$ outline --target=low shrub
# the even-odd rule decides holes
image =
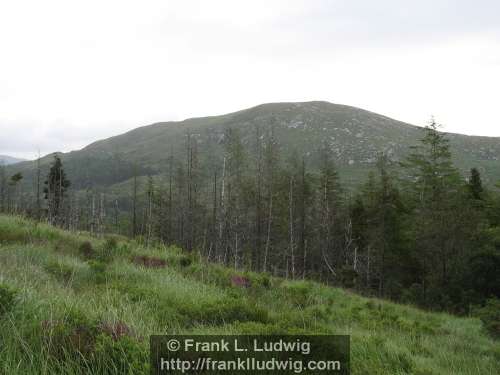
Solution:
[[[234,331],[241,335],[277,335],[286,334],[287,332],[286,328],[281,327],[275,323],[268,324],[252,321],[247,322],[236,322],[232,324],[232,328],[234,328]]]
[[[106,334],[101,334],[97,336],[95,344],[95,350],[93,355],[91,368],[97,373],[105,375],[110,374],[144,374],[149,373],[149,358],[146,346],[128,336],[124,336],[117,340],[111,336]]]
[[[332,307],[328,305],[315,305],[308,307],[305,311],[305,313],[310,314],[310,320],[320,321],[324,322],[328,322],[330,319],[334,314]]]
[[[267,310],[249,301],[242,300],[240,299],[228,298],[219,303],[207,307],[207,312],[209,316],[212,316],[218,324],[237,321],[251,321],[265,323],[269,321]]]
[[[91,243],[88,241],[84,241],[79,247],[79,254],[85,259],[91,259],[95,256],[95,252],[93,247]]]
[[[99,323],[86,317],[82,312],[71,310],[62,320],[44,321],[41,327],[46,350],[49,356],[62,364],[70,361],[88,369],[91,373],[108,374],[124,373],[128,374],[143,373],[147,370],[147,351],[144,345],[135,339],[127,325],[122,322],[112,324],[108,323]]]
[[[103,262],[98,260],[92,260],[88,262],[88,264],[92,273],[93,277],[95,283],[100,284],[106,282],[106,271],[107,267],[106,263]]]
[[[353,288],[356,286],[358,277],[359,276],[356,270],[355,271],[352,267],[346,266],[344,266],[340,271],[340,280],[342,285],[346,288]]]
[[[206,267],[205,265],[198,263],[193,263],[189,266],[184,268],[183,273],[187,276],[193,279],[201,281],[205,283],[209,283],[214,284],[223,288],[232,288],[231,278],[234,274],[234,270],[227,269],[219,265],[210,265],[210,267]]]
[[[117,290],[122,294],[127,296],[132,302],[152,301],[156,301],[161,298],[160,294],[153,288],[148,288],[137,285],[127,283],[120,279],[115,279],[108,285]]]
[[[291,309],[280,312],[275,319],[279,328],[287,332],[307,331],[310,333],[315,333],[319,326],[323,334],[328,332],[328,328],[323,319],[317,314],[319,310],[307,308],[302,310]]]
[[[232,276],[231,277],[231,282],[232,286],[237,287],[248,288],[252,286],[251,280],[246,277],[238,275],[234,275]]]
[[[61,361],[72,360],[72,361],[89,360],[94,348],[96,336],[98,332],[96,323],[87,318],[84,314],[78,311],[70,310],[62,320],[54,320],[42,322],[43,337],[49,356]]]
[[[257,287],[260,287],[265,289],[269,289],[272,287],[272,283],[271,278],[268,274],[263,273],[261,274],[256,274],[251,276],[252,284]]]
[[[17,293],[12,289],[8,286],[3,284],[0,284],[0,318],[4,315],[12,310],[16,302],[16,297]]]
[[[108,237],[100,247],[94,248],[91,242],[87,241],[83,242],[79,248],[79,252],[82,258],[86,260],[95,260],[104,263],[111,263],[117,256],[125,254],[129,252],[128,248],[125,244],[121,246],[118,245],[118,241],[113,237]]]
[[[124,322],[119,321],[117,322],[101,322],[99,325],[99,329],[104,333],[108,335],[114,340],[116,341],[126,336],[133,337],[135,336],[131,328]]]
[[[155,257],[151,257],[144,255],[142,256],[135,256],[132,258],[132,262],[137,265],[142,266],[146,268],[164,268],[167,266],[167,262],[163,259]]]
[[[356,354],[351,354],[356,356],[356,373],[369,374],[375,373],[380,374],[415,374],[417,369],[414,361],[409,353],[402,351],[396,349],[387,344],[386,338],[378,336],[369,336],[364,340],[359,340],[356,349]]]
[[[404,289],[401,295],[401,301],[405,303],[409,303],[413,304],[420,305],[424,304],[424,290],[422,285],[417,283],[413,283],[408,289]]]
[[[55,252],[70,255],[74,255],[76,251],[79,251],[81,245],[79,241],[72,237],[68,236],[60,236],[52,240],[53,244],[53,248]]]
[[[238,321],[240,322],[251,321],[265,323],[269,321],[268,311],[249,301],[232,297],[228,297],[222,300],[202,303],[197,305],[182,306],[178,309],[180,314],[186,317],[189,324],[209,324],[216,325],[227,324]]]
[[[22,243],[26,242],[27,238],[26,233],[18,228],[13,228],[5,226],[0,226],[0,243],[6,244],[9,243]]]
[[[179,257],[179,265],[184,268],[187,267],[189,267],[193,262],[193,261],[192,257],[186,255]]]
[[[74,268],[71,266],[66,264],[59,261],[49,261],[45,266],[45,270],[49,273],[56,277],[59,280],[65,281],[66,282],[72,279],[74,272]]]
[[[500,338],[500,299],[496,298],[491,298],[486,301],[484,306],[475,310],[475,315],[480,318],[484,325],[487,331],[495,338]]]
[[[304,281],[296,281],[298,282],[285,283],[283,286],[285,293],[288,298],[292,303],[301,307],[307,306],[311,304],[312,284],[308,282]]]
[[[114,259],[118,254],[119,249],[117,240],[115,238],[111,237],[112,238],[107,238],[104,243],[98,250],[96,254],[95,259],[101,262],[105,263],[109,263],[113,261]]]

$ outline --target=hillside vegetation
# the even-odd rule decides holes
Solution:
[[[221,169],[224,150],[224,135],[228,129],[237,130],[241,136],[243,145],[249,149],[254,149],[257,138],[272,130],[284,155],[295,153],[306,156],[307,165],[316,169],[320,166],[319,145],[326,143],[346,185],[357,186],[374,166],[379,153],[383,152],[395,161],[402,160],[408,154],[409,146],[418,142],[422,135],[421,128],[355,107],[318,101],[300,103],[269,103],[225,115],[197,118],[176,122],[162,122],[137,128],[129,132],[96,142],[82,149],[61,155],[74,188],[81,189],[92,187],[108,187],[127,181],[134,175],[134,167],[139,175],[158,175],[167,172],[171,155],[178,160],[184,160],[187,132],[196,139],[200,155],[211,155],[200,160],[203,170],[215,165]],[[487,184],[491,185],[500,180],[500,142],[498,138],[448,134],[456,165],[465,173],[472,167],[478,168]],[[33,161],[18,164],[12,171],[23,171],[26,189],[31,189],[35,168]],[[44,175],[53,159],[50,155],[40,160]]]
[[[500,374],[500,350],[498,343],[488,336],[480,320],[426,312],[407,306],[361,297],[344,290],[306,281],[290,281],[255,273],[241,273],[231,269],[204,263],[195,253],[187,254],[177,248],[160,246],[147,248],[136,242],[117,237],[99,240],[82,233],[75,234],[17,217],[0,216],[0,374],[55,374],[59,373],[130,374],[147,373],[149,335],[165,333],[245,333],[252,334],[265,333],[350,334],[352,374],[418,374],[423,375]]]

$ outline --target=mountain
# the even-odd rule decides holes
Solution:
[[[373,167],[378,153],[385,152],[395,161],[403,159],[422,136],[422,128],[399,121],[365,110],[349,106],[316,101],[300,103],[279,103],[265,104],[225,115],[190,119],[178,122],[162,122],[138,128],[127,133],[93,143],[83,149],[62,155],[67,172],[75,187],[80,189],[92,185],[106,187],[125,182],[132,177],[134,168],[142,175],[155,175],[163,173],[167,170],[171,153],[179,160],[184,160],[186,137],[188,132],[197,139],[198,149],[203,161],[218,166],[222,165],[222,145],[226,128],[238,129],[243,143],[251,151],[258,134],[262,135],[272,129],[280,144],[284,156],[294,150],[308,158],[308,165],[313,168],[317,163],[318,150],[325,141],[334,156],[340,172],[340,176],[346,185],[353,186],[362,181]],[[492,185],[500,179],[500,138],[448,134],[456,165],[465,175],[472,166],[478,168],[487,184]],[[15,170],[24,170],[27,183],[34,167],[33,162],[17,164]],[[53,156],[49,155],[42,160],[42,167],[47,168]]]
[[[26,161],[26,159],[22,159],[16,158],[10,156],[4,155],[0,155],[0,165],[10,165]]]

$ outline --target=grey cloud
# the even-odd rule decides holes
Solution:
[[[4,58],[0,60],[0,153],[34,155],[38,147],[46,153],[58,150],[67,151],[148,123],[224,113],[264,102],[294,100],[326,100],[364,107],[411,122],[438,109],[444,113],[444,122],[456,122],[456,130],[496,135],[497,130],[486,125],[471,129],[466,119],[479,112],[484,123],[495,123],[495,89],[500,83],[498,66],[500,55],[500,2],[491,0],[427,0],[415,1],[393,0],[256,0],[245,2],[230,0],[198,1],[152,0],[144,3],[90,0],[76,5],[72,3],[39,2],[32,0],[31,4],[37,11],[30,14],[17,2],[0,6],[0,42]],[[428,84],[437,85],[434,93],[428,93]],[[438,53],[437,61],[431,60]]]
[[[347,49],[355,49],[380,46],[409,46],[413,43],[426,44],[452,39],[459,39],[466,35],[481,33],[491,33],[500,39],[500,23],[497,18],[500,13],[500,2],[493,0],[434,0],[412,1],[390,0],[369,1],[363,0],[313,0],[308,2],[301,12],[296,12],[284,2],[279,16],[257,20],[254,27],[242,27],[236,22],[227,24],[205,19],[201,26],[198,19],[182,18],[166,18],[158,29],[162,37],[173,35],[180,40],[185,49],[197,49],[211,55],[214,51],[221,54],[257,55],[278,60],[292,57],[301,60],[329,54],[340,55]]]
[[[35,157],[40,149],[42,155],[57,151],[66,151],[81,148],[95,140],[117,134],[116,126],[107,129],[104,127],[99,128],[82,126],[76,126],[61,122],[56,122],[49,125],[35,125],[31,123],[15,123],[0,121],[0,127],[2,136],[0,138],[0,154],[19,155],[29,158]]]

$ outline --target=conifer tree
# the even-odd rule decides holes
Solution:
[[[401,165],[407,169],[411,189],[415,191],[415,196],[421,205],[426,206],[442,203],[446,198],[447,194],[457,192],[460,184],[460,176],[458,171],[454,166],[452,162],[449,142],[444,133],[439,132],[439,125],[432,119],[429,125],[424,128],[424,137],[420,140],[420,144],[411,147],[412,152],[406,160]]]
[[[5,169],[4,165],[0,165],[0,212],[6,212],[7,192],[7,185]]]
[[[9,184],[12,188],[13,192],[12,197],[13,200],[12,205],[12,209],[14,213],[18,213],[19,207],[21,204],[20,184],[23,178],[23,177],[22,173],[18,172],[11,176],[10,179]]]
[[[396,279],[401,254],[402,238],[402,214],[404,209],[399,193],[388,170],[390,162],[386,155],[381,155],[377,163],[378,175],[378,188],[375,195],[375,205],[372,209],[371,226],[373,228],[371,242],[375,251],[374,256],[374,263],[377,268],[378,274],[378,292],[380,296],[386,295],[386,285],[390,278]]]
[[[51,165],[44,188],[45,199],[48,205],[48,212],[49,222],[53,224],[61,224],[64,198],[67,190],[71,184],[67,178],[61,160],[57,154],[55,154],[53,163]]]
[[[462,248],[459,240],[468,230],[464,215],[462,195],[462,181],[459,173],[452,163],[449,141],[444,134],[438,131],[439,127],[433,119],[430,124],[424,129],[425,133],[419,145],[412,148],[413,152],[402,165],[406,168],[406,172],[409,178],[407,189],[413,199],[414,216],[413,221],[413,228],[414,250],[420,266],[418,281],[422,288],[423,298],[426,304],[431,304],[442,299],[444,291],[450,284],[451,267],[460,256],[459,252]]]
[[[472,198],[476,200],[482,200],[484,191],[483,187],[480,173],[477,168],[472,168],[470,172],[470,176],[468,182],[468,187]]]
[[[35,214],[36,220],[40,221],[41,217],[41,178],[40,153],[39,151],[35,166],[36,170],[35,191],[36,206],[35,210],[36,210]]]

